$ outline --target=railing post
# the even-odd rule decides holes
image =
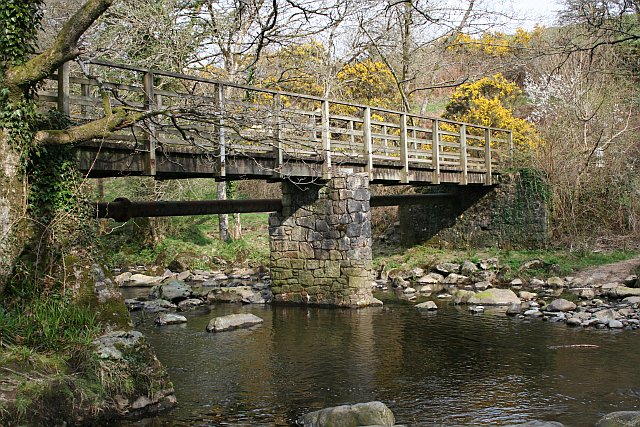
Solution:
[[[215,84],[215,103],[219,117],[217,121],[216,131],[218,139],[218,144],[215,150],[215,154],[218,162],[218,170],[216,171],[219,177],[226,177],[226,138],[224,126],[224,86],[220,83]]]
[[[273,124],[273,134],[274,144],[273,148],[274,154],[274,160],[273,177],[281,177],[284,159],[283,155],[281,123],[280,124],[281,116],[281,98],[280,94],[274,94],[273,101],[273,118],[272,116]]]
[[[331,179],[331,145],[330,126],[329,105],[329,101],[326,99],[322,101],[322,147],[324,159],[322,167],[322,175],[323,179]]]
[[[433,171],[432,184],[440,184],[440,170],[439,147],[439,121],[435,118],[432,123],[432,167]]]
[[[400,115],[400,145],[402,169],[401,176],[401,183],[407,184],[409,181],[409,172],[408,149],[408,144],[407,121],[407,116],[405,112]]]
[[[69,96],[70,92],[69,76],[70,68],[70,62],[67,61],[60,66],[57,71],[58,82],[57,107],[58,111],[66,116],[69,116],[70,112]]]
[[[153,125],[149,123],[145,132],[145,143],[147,150],[147,154],[144,166],[144,174],[151,176],[155,176],[157,171],[156,152],[156,140]],[[154,84],[154,74],[148,70],[143,76],[144,108],[147,111],[152,111],[155,103]]]
[[[513,139],[513,135],[512,131],[508,131],[507,139],[508,143],[509,155],[509,163],[510,167],[513,167],[514,161],[514,152]]]
[[[492,162],[491,139],[491,129],[486,127],[485,132],[485,185],[492,185],[493,181],[492,180]]]
[[[459,181],[461,185],[467,185],[468,183],[467,153],[466,140],[466,124],[462,124],[460,127],[460,157],[461,177]]]
[[[369,176],[369,180],[373,180],[373,152],[372,148],[371,125],[371,111],[370,107],[365,107],[364,111],[363,122],[363,135],[365,151],[366,160],[366,164],[365,169]]]

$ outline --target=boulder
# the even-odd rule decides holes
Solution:
[[[247,328],[262,323],[264,320],[250,313],[245,313],[241,314],[235,314],[218,317],[211,319],[206,329],[209,332],[219,332],[242,328]]]
[[[144,302],[143,309],[144,311],[152,313],[164,311],[171,309],[175,309],[177,306],[169,301],[162,299],[155,299],[157,300],[148,301]]]
[[[563,288],[567,286],[564,280],[559,277],[555,276],[548,279],[547,280],[547,285],[552,288]]]
[[[131,278],[132,274],[131,272],[125,272],[115,276],[114,280],[117,285],[121,286]]]
[[[298,424],[307,427],[346,427],[369,426],[393,426],[395,422],[395,417],[389,408],[384,403],[377,401],[372,402],[351,405],[346,405],[328,408],[306,414],[298,419]]]
[[[181,315],[168,313],[164,313],[157,317],[154,321],[155,324],[160,326],[178,324],[185,323],[187,322],[187,318]]]
[[[520,300],[512,290],[508,289],[502,289],[492,288],[476,294],[469,299],[468,304],[481,305],[502,305],[521,304]]]
[[[457,285],[463,285],[469,282],[469,278],[466,276],[454,273],[450,273],[443,281],[444,284]]]
[[[639,287],[640,285],[639,283],[638,285],[638,276],[636,275],[630,275],[626,277],[623,282],[624,284],[625,285],[629,287]]]
[[[460,271],[462,275],[469,276],[478,270],[476,266],[473,262],[466,260],[462,265]]]
[[[207,302],[212,303],[218,302],[227,303],[242,302],[243,300],[250,301],[256,299],[255,292],[250,286],[235,286],[237,287],[221,288],[217,288],[210,291],[207,295]]]
[[[477,282],[473,285],[475,290],[478,291],[483,291],[489,288],[492,288],[493,286],[491,282],[487,281],[479,281],[481,282]]]
[[[99,358],[117,360],[124,358],[121,350],[135,348],[141,346],[144,342],[144,338],[142,333],[137,331],[115,331],[104,334],[93,341],[95,351]]]
[[[640,427],[640,411],[620,411],[607,414],[600,419],[596,424],[596,427]]]
[[[128,287],[152,287],[160,283],[163,279],[163,277],[154,276],[150,276],[142,274],[133,274],[125,281],[120,284],[121,286]]]
[[[435,293],[440,292],[444,290],[444,285],[443,285],[439,283],[435,283],[433,284],[427,284],[419,288],[419,292],[422,293]]]
[[[441,264],[438,264],[435,268],[436,272],[446,275],[446,274],[455,273],[459,273],[460,271],[460,266],[459,264],[451,263],[445,263]]]
[[[623,328],[623,324],[621,321],[617,320],[610,320],[607,325],[611,329],[619,329]]]
[[[178,309],[181,311],[185,311],[194,307],[199,306],[203,304],[203,301],[199,299],[195,298],[189,298],[178,303]]]
[[[607,323],[612,320],[616,320],[617,316],[617,314],[615,310],[611,309],[603,309],[605,310],[601,310],[594,313],[595,318],[601,323]]]
[[[563,298],[559,299],[553,300],[550,304],[546,306],[546,311],[555,312],[563,312],[572,311],[576,309],[576,304]]]
[[[412,277],[412,275],[411,271],[404,270],[399,268],[394,268],[390,270],[389,270],[387,274],[388,279],[392,280],[398,278],[404,279],[408,279]]]
[[[525,263],[519,268],[520,271],[536,269],[540,269],[544,268],[545,264],[542,260],[535,259],[537,260],[532,260]]]
[[[529,281],[529,285],[532,289],[536,289],[544,286],[545,284],[545,282],[544,281],[537,278],[533,278]]]
[[[535,299],[537,296],[537,294],[526,291],[520,291],[518,294],[520,299],[524,301],[529,301]]]
[[[467,304],[468,302],[475,294],[473,291],[465,290],[458,290],[454,292],[453,291],[454,303],[455,304]]]
[[[628,304],[640,304],[640,296],[634,296],[630,297],[627,297],[623,299],[623,303],[624,302]]]
[[[523,286],[524,284],[523,280],[519,278],[515,278],[510,282],[510,286]]]
[[[634,296],[640,296],[640,288],[633,288],[625,286],[615,286],[617,287],[610,288],[607,294],[612,297],[624,298]]]
[[[162,284],[154,286],[151,290],[149,297],[150,300],[159,299],[164,299],[175,303],[190,298],[193,292],[191,287],[182,281],[174,279],[171,279]]]
[[[437,284],[441,283],[444,279],[444,276],[440,274],[433,272],[426,275],[427,276],[420,277],[417,281],[417,283],[422,284]]]
[[[510,316],[515,316],[521,313],[522,311],[522,305],[520,304],[511,304],[506,311],[506,314]]]
[[[415,308],[421,310],[428,310],[430,311],[439,309],[438,308],[438,307],[434,301],[428,301],[415,305]]]

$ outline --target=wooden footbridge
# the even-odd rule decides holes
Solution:
[[[87,65],[65,64],[38,93],[43,108],[57,108],[78,124],[103,117],[110,108],[123,107],[146,111],[146,119],[132,127],[116,132],[104,139],[89,141],[77,146],[77,161],[81,171],[91,177],[145,175],[166,178],[211,177],[222,180],[253,179],[279,180],[287,178],[327,179],[338,173],[367,172],[372,183],[438,184],[445,183],[493,185],[499,168],[509,160],[512,146],[511,131],[330,99],[218,81],[195,75],[187,75],[95,61]]]

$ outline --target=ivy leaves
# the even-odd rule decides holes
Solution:
[[[0,35],[0,62],[2,68],[23,63],[27,57],[35,51],[35,42],[37,33],[40,28],[42,16],[42,0],[2,0],[0,3]]]

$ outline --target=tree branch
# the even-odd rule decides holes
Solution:
[[[36,133],[34,139],[36,143],[44,145],[67,145],[87,141],[96,138],[103,138],[118,130],[129,127],[153,114],[157,114],[157,112],[142,111],[132,110],[121,107],[114,109],[113,113],[102,118],[88,123],[61,130],[44,130]]]
[[[51,47],[23,64],[8,69],[5,78],[5,85],[17,87],[32,86],[50,75],[61,65],[65,62],[73,59],[79,55],[80,51],[77,45],[80,38],[93,22],[111,6],[113,0],[88,0],[65,24],[56,37]]]

